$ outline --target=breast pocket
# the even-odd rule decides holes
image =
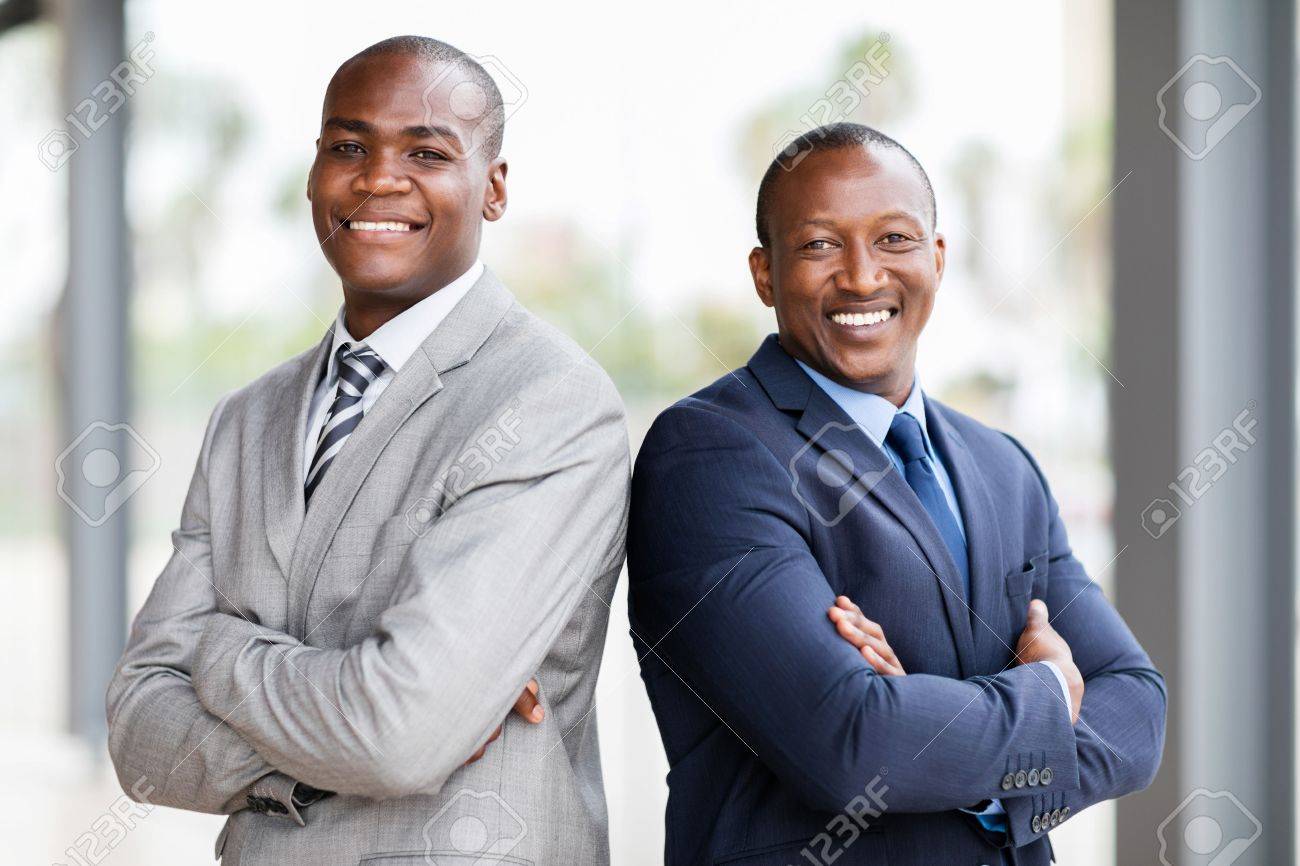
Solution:
[[[1029,597],[1044,597],[1046,592],[1047,565],[1048,553],[1043,553],[1033,557],[1018,568],[1014,569],[1005,576],[1005,592],[1014,605],[1027,601]]]

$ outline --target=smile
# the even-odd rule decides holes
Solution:
[[[855,328],[869,328],[881,325],[895,316],[895,310],[885,309],[865,313],[855,312],[839,312],[830,314],[828,318],[837,325]]]
[[[376,222],[360,220],[344,220],[343,225],[348,231],[371,232],[410,232],[416,230],[421,227],[415,224],[397,221],[386,221]]]

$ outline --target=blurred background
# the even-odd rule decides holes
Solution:
[[[304,192],[325,84],[340,61],[374,41],[403,32],[435,36],[483,59],[508,100],[509,213],[487,229],[482,257],[529,307],[567,332],[612,374],[628,406],[633,450],[659,410],[746,361],[774,321],[754,295],[746,265],[758,178],[792,134],[844,118],[877,126],[909,147],[931,174],[950,259],[934,317],[922,341],[920,375],[930,393],[1025,442],[1050,478],[1078,555],[1121,610],[1170,680],[1170,742],[1161,776],[1149,792],[1090,809],[1052,834],[1059,863],[1294,863],[1295,706],[1294,2],[1223,4],[1158,1],[1117,9],[1105,0],[835,6],[804,10],[769,0],[632,9],[591,2],[470,7],[290,2],[227,7],[159,2],[0,0],[0,120],[9,140],[0,164],[0,285],[12,317],[0,332],[0,588],[0,652],[5,660],[0,716],[0,814],[5,863],[208,863],[221,819],[158,808],[121,831],[105,821],[121,795],[103,749],[103,690],[132,616],[164,562],[209,412],[219,397],[320,339],[342,298],[315,241]],[[620,586],[596,699],[615,864],[661,862],[667,766],[637,670]],[[86,858],[87,833],[105,858]]]

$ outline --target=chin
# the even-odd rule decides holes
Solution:
[[[398,293],[409,282],[410,274],[387,271],[380,271],[364,269],[356,271],[338,272],[343,283],[355,291],[379,295]]]

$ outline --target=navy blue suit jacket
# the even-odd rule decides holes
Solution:
[[[1163,746],[1166,700],[1163,679],[1110,603],[1073,555],[1055,502],[1037,465],[1017,441],[927,398],[927,427],[952,476],[966,525],[973,597],[966,607],[956,566],[922,505],[886,456],[786,354],[773,335],[745,366],[666,410],[654,423],[635,462],[628,550],[630,622],[643,675],[670,763],[666,851],[667,864],[876,864],[997,863],[1040,864],[1050,861],[1047,831],[1091,804],[1141,789],[1154,777]],[[1087,683],[1080,722],[1073,726],[1056,678],[1043,666],[1011,664],[1031,598],[1043,598]],[[880,677],[835,630],[826,613],[838,594],[848,595],[882,628],[908,675]],[[999,797],[1007,811],[1008,835],[988,833],[962,808]]]

